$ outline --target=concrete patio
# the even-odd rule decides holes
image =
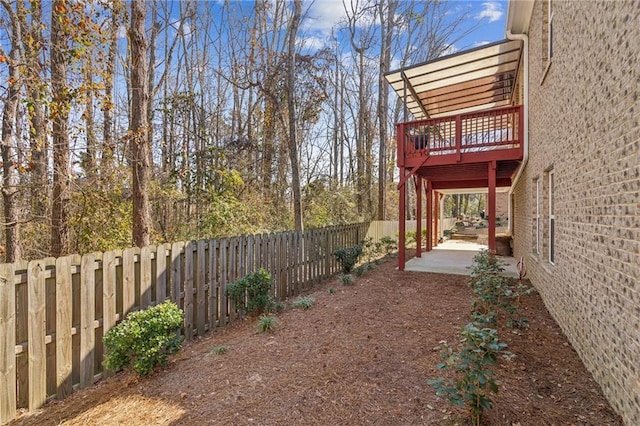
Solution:
[[[429,272],[436,273],[463,275],[470,275],[470,268],[473,262],[473,258],[481,249],[487,249],[487,246],[473,242],[461,240],[448,240],[443,243],[441,243],[430,252],[423,252],[420,258],[415,257],[409,260],[405,266],[405,271]],[[502,256],[498,257],[506,263],[505,270],[505,275],[518,278],[517,260],[512,257]]]

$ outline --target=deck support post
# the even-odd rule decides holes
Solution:
[[[399,188],[399,214],[398,218],[399,224],[398,249],[398,270],[403,271],[405,267],[405,244],[406,198],[406,183],[402,183]],[[400,178],[403,179],[406,173],[406,169],[401,166],[400,169]]]
[[[431,180],[427,179],[425,184],[426,194],[426,208],[427,212],[426,225],[426,251],[432,251],[433,229],[433,193],[432,184]]]
[[[434,226],[433,247],[437,247],[439,238],[439,214],[440,206],[439,208],[440,202],[439,204],[440,198],[440,193],[434,190],[434,206],[433,210],[434,214]]]
[[[488,206],[488,247],[490,252],[495,253],[496,249],[496,170],[497,166],[495,160],[488,163],[488,198],[487,202]]]
[[[416,231],[415,235],[416,245],[416,257],[420,259],[422,252],[422,191],[422,179],[419,175],[414,175],[415,188],[416,192]]]

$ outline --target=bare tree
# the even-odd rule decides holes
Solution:
[[[148,110],[149,94],[148,81],[147,42],[145,36],[145,0],[131,0],[131,21],[129,29],[129,37],[131,49],[131,104],[129,132],[131,155],[133,190],[133,241],[136,246],[142,247],[150,244],[151,224],[149,201],[150,159],[150,149],[148,135]]]
[[[3,102],[4,106],[2,117],[2,144],[1,148],[2,160],[2,197],[4,209],[5,231],[5,262],[14,262],[20,259],[21,255],[19,222],[17,197],[18,191],[18,179],[16,167],[17,162],[15,153],[16,139],[16,126],[17,110],[22,79],[19,67],[21,58],[20,47],[22,41],[21,24],[15,12],[6,0],[2,0],[2,5],[9,15],[11,24],[11,49],[7,59],[0,46],[0,57],[8,62],[9,76],[7,95]]]
[[[70,182],[69,145],[68,122],[71,97],[67,79],[67,64],[65,56],[70,44],[69,29],[64,26],[64,16],[68,14],[66,0],[54,0],[52,6],[56,13],[52,14],[51,25],[51,42],[50,51],[52,99],[51,107],[52,129],[53,163],[53,189],[51,235],[51,256],[59,257],[69,253],[70,245],[69,212],[69,202],[71,197]]]
[[[302,203],[299,164],[298,145],[296,137],[297,126],[296,121],[295,85],[296,79],[296,43],[298,28],[301,20],[302,6],[301,0],[294,0],[294,12],[290,22],[288,38],[288,104],[289,126],[289,154],[291,164],[295,230],[303,230]]]

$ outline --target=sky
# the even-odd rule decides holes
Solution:
[[[452,10],[470,10],[470,14],[473,18],[468,25],[479,24],[478,28],[450,47],[448,53],[453,53],[503,39],[506,18],[507,0],[449,0]],[[345,16],[343,0],[305,0],[304,4],[308,10],[302,26],[307,30],[308,43],[320,45],[323,33],[328,33]]]

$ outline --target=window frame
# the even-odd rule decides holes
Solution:
[[[540,226],[541,218],[540,210],[541,210],[541,180],[538,176],[535,180],[536,190],[535,199],[535,227],[536,225],[535,234],[535,239],[534,252],[536,255],[540,255],[541,230]]]
[[[548,186],[549,220],[548,247],[548,260],[550,264],[555,265],[555,207],[554,203],[555,181],[555,174],[552,168],[548,173]]]

